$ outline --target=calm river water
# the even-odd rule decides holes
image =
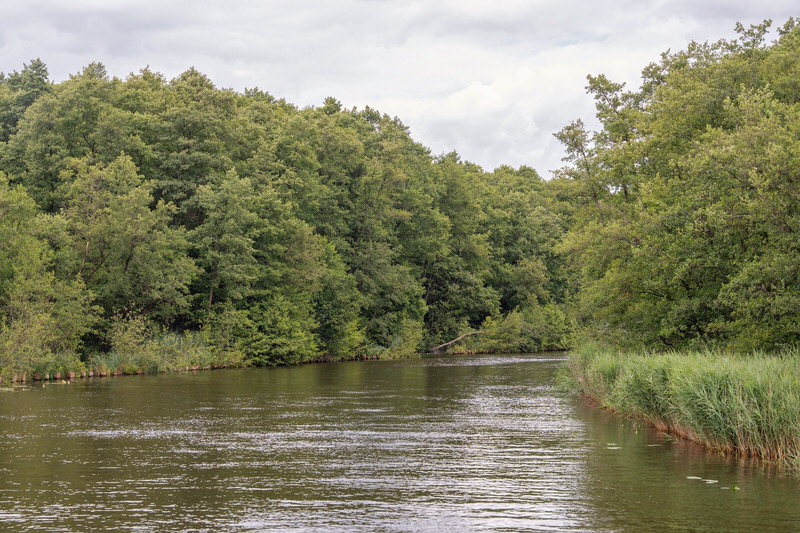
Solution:
[[[800,481],[773,468],[709,454],[638,424],[604,413],[554,389],[555,373],[564,361],[560,355],[525,355],[521,356],[427,357],[418,360],[343,363],[287,368],[220,371],[152,377],[109,378],[0,393],[0,531],[447,531],[697,531],[800,531]]]

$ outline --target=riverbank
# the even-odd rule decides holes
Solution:
[[[262,364],[258,365],[248,358],[241,347],[221,345],[210,341],[204,332],[190,331],[179,333],[169,333],[146,338],[140,333],[127,331],[114,339],[113,350],[103,353],[94,353],[81,357],[75,353],[40,353],[27,355],[22,363],[11,364],[0,356],[0,386],[43,381],[71,381],[77,379],[129,375],[149,375],[229,368],[241,368],[255,366],[291,366],[305,364],[355,360],[394,359],[409,356],[397,350],[384,350],[376,353],[356,352],[347,357],[334,357],[322,354],[312,358],[284,358],[268,365]]]
[[[0,383],[25,383],[31,381],[48,381],[71,380],[80,378],[128,375],[155,374],[221,368],[233,368],[247,366],[242,352],[231,349],[218,349],[211,345],[201,332],[172,333],[149,338],[126,334],[115,340],[114,350],[104,353],[94,353],[82,358],[76,353],[40,353],[28,355],[22,364],[8,364],[0,367]]]
[[[604,407],[625,415],[647,420],[666,432],[695,441],[714,451],[780,461],[787,460],[795,462],[800,458],[800,350],[796,349],[775,355],[760,354],[735,355],[714,351],[657,354],[645,353],[626,353],[584,345],[569,356],[568,366],[571,377],[581,392]]]

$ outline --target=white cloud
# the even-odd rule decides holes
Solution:
[[[147,65],[171,78],[193,65],[220,86],[238,89],[257,86],[301,106],[321,104],[326,96],[336,96],[347,107],[369,105],[406,122],[416,139],[438,153],[456,150],[465,158],[490,169],[502,164],[534,166],[544,175],[560,165],[561,149],[551,134],[578,116],[592,124],[593,102],[584,92],[586,74],[602,73],[636,87],[640,70],[667,48],[682,49],[691,39],[702,41],[732,36],[736,20],[749,25],[771,17],[780,25],[796,10],[795,1],[776,0],[765,6],[739,0],[609,0],[593,2],[574,0],[335,0],[234,0],[178,1],[34,0],[0,3],[0,70],[14,70],[37,55],[45,61],[54,80],[64,79],[93,60],[105,63],[110,73],[122,77]]]

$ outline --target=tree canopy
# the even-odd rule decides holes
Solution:
[[[0,78],[0,367],[9,375],[94,362],[99,357],[166,339],[182,347],[202,345],[236,364],[285,364],[329,358],[408,355],[463,336],[462,351],[526,351],[569,348],[578,334],[616,344],[668,348],[705,344],[742,349],[776,349],[799,342],[800,330],[800,29],[792,18],[767,42],[770,21],[747,28],[738,25],[738,39],[692,44],[643,68],[641,87],[634,92],[600,74],[588,76],[586,89],[596,102],[599,131],[589,131],[580,117],[555,134],[565,147],[565,166],[546,182],[531,168],[484,170],[453,153],[436,155],[412,139],[405,124],[372,108],[348,109],[331,96],[318,107],[299,108],[256,88],[239,93],[219,88],[193,68],[170,80],[146,68],[123,79],[110,77],[103,65],[94,62],[62,83],[50,82],[46,67],[38,58]]]
[[[0,244],[0,343],[22,343],[18,336],[36,320],[51,331],[28,348],[47,361],[65,357],[90,362],[96,355],[110,352],[136,332],[146,339],[198,331],[211,348],[242,354],[242,362],[271,365],[331,358],[408,355],[504,320],[511,313],[525,313],[532,329],[542,329],[538,308],[559,309],[562,335],[528,337],[526,350],[568,345],[570,322],[561,310],[566,294],[562,264],[554,249],[565,229],[546,183],[530,168],[502,168],[489,173],[453,154],[437,156],[411,138],[404,123],[370,108],[346,109],[333,97],[318,106],[301,109],[255,88],[241,93],[219,89],[203,74],[192,68],[171,80],[146,68],[123,79],[111,78],[103,65],[94,62],[62,83],[50,83],[44,63],[35,59],[21,71],[0,76],[0,98],[4,103],[0,126],[0,205],[5,205],[0,230],[10,236]],[[20,373],[33,372],[42,365],[11,355],[5,367]],[[36,284],[38,292],[22,297],[26,284]]]
[[[770,21],[748,28],[738,25],[738,39],[691,45],[684,51],[663,54],[660,61],[644,68],[642,88],[632,93],[600,76],[589,78],[588,90],[595,98],[602,130],[590,133],[577,121],[556,134],[567,149],[569,164],[558,177],[580,200],[572,224],[557,250],[569,261],[575,315],[590,335],[625,345],[678,348],[706,343],[741,349],[778,349],[797,343],[800,338],[800,193],[798,182],[800,109],[800,30],[792,19],[779,30],[776,42],[765,42]]]

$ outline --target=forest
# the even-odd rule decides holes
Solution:
[[[565,229],[561,203],[532,168],[500,168],[489,174],[452,153],[436,157],[410,138],[406,125],[373,109],[346,109],[330,97],[319,107],[299,109],[256,88],[240,93],[215,87],[208,78],[193,68],[171,80],[145,69],[122,80],[108,77],[103,64],[92,64],[60,84],[50,83],[45,64],[35,59],[18,71],[3,75],[0,85],[0,317],[0,364],[6,376],[45,376],[70,372],[128,373],[217,366],[289,364],[328,359],[407,356],[476,330],[486,332],[473,348],[483,351],[532,351],[568,347],[572,328],[563,308],[567,298],[565,270],[554,249]]]
[[[770,21],[738,30],[737,39],[691,44],[683,51],[667,52],[642,70],[642,87],[632,91],[600,74],[587,76],[587,90],[595,100],[600,129],[590,132],[579,118],[555,134],[566,150],[565,165],[548,180],[529,167],[484,170],[453,153],[437,155],[412,139],[405,124],[372,108],[347,109],[332,96],[317,106],[301,109],[260,89],[223,90],[193,67],[171,80],[146,68],[123,79],[110,77],[102,64],[93,63],[61,83],[50,82],[46,65],[37,59],[0,76],[0,375],[9,380],[68,374],[118,374],[248,365],[281,365],[323,360],[400,357],[426,351],[469,333],[448,349],[465,352],[509,352],[559,350],[595,342],[623,349],[707,349],[780,352],[797,346],[800,334],[800,28],[792,18],[768,41]]]

